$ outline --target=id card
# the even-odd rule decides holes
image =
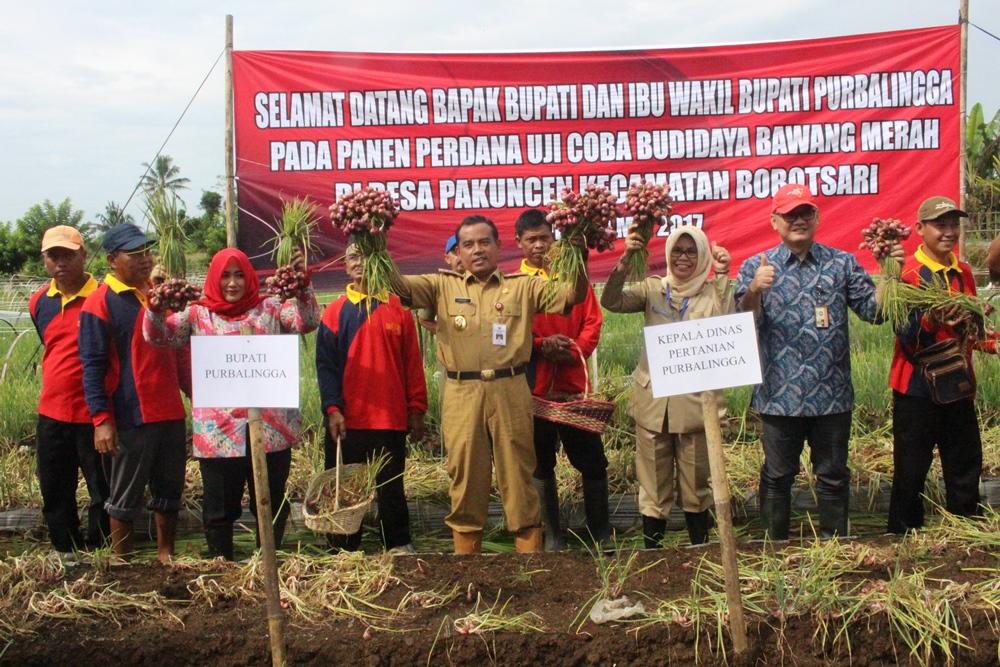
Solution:
[[[825,329],[830,327],[828,307],[824,305],[815,307],[815,324],[818,329]]]
[[[494,345],[501,346],[505,346],[506,344],[507,324],[496,323],[492,325],[492,341]]]

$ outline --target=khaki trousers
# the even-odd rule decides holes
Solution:
[[[530,478],[536,464],[533,440],[533,415],[531,394],[524,375],[490,381],[446,379],[442,410],[442,423],[445,447],[448,453],[447,469],[450,479],[451,512],[445,519],[446,524],[456,532],[480,531],[486,527],[492,478],[492,466],[495,465],[499,492],[509,531],[514,532],[541,524],[540,500]]]
[[[675,487],[675,468],[677,485],[680,495],[680,506],[683,511],[697,513],[709,509],[713,504],[712,491],[709,482],[710,467],[708,457],[705,431],[680,434],[653,432],[636,424],[637,445],[636,458],[636,473],[639,484],[639,509],[641,515],[659,519],[668,519],[674,503]]]

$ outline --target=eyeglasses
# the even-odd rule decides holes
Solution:
[[[810,206],[804,206],[787,213],[781,213],[780,216],[786,223],[791,224],[800,218],[806,222],[812,222],[816,217],[818,210]]]
[[[361,260],[361,256],[358,254],[348,254],[344,256],[345,263],[350,262],[356,262]]]
[[[671,251],[671,257],[674,258],[687,257],[692,259],[696,259],[698,255],[698,251],[697,248],[690,248],[686,249],[678,248],[673,248]]]

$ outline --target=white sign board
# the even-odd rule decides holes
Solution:
[[[753,313],[735,314],[646,327],[644,333],[653,396],[657,398],[731,387],[758,384],[763,380]]]
[[[299,408],[299,341],[296,335],[219,336],[214,335],[191,336],[193,408]]]

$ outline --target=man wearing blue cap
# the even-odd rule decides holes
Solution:
[[[103,456],[111,491],[106,506],[110,516],[113,552],[126,560],[132,551],[133,529],[147,484],[150,490],[149,508],[154,511],[157,534],[157,558],[168,563],[173,554],[177,514],[180,509],[186,459],[185,411],[180,394],[177,351],[151,347],[142,336],[142,319],[152,269],[151,240],[134,225],[124,223],[107,230],[101,243],[112,271],[85,301],[80,319],[79,345],[85,398],[94,427],[94,446]]]

